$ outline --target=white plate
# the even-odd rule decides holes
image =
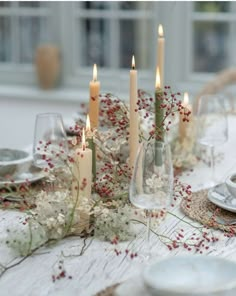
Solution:
[[[229,211],[236,213],[236,198],[231,195],[227,188],[225,184],[222,184],[218,185],[208,191],[208,198],[211,202],[220,207]]]
[[[156,262],[155,264],[151,265],[145,269],[143,274],[144,278],[144,282],[153,295],[164,296],[214,296],[218,295],[236,296],[236,263],[219,257],[199,255],[190,255],[188,256],[176,256]]]
[[[45,177],[45,173],[40,169],[33,166],[28,170],[30,171],[21,174],[12,176],[13,181],[14,179],[14,184],[12,181],[8,179],[0,178],[0,187],[3,187],[18,184],[22,184],[26,182],[26,180],[31,183],[38,181]]]

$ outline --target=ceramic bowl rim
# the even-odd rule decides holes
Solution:
[[[150,268],[152,266],[161,262],[167,261],[167,262],[171,259],[176,258],[185,260],[192,259],[196,259],[215,260],[223,262],[226,264],[235,264],[235,271],[236,269],[236,262],[233,261],[225,258],[215,256],[199,255],[181,255],[177,256],[169,256],[163,259],[158,260],[154,263],[145,268],[142,274],[145,285],[151,288],[152,289],[158,289],[158,291],[166,293],[172,293],[172,295],[180,296],[188,296],[190,292],[192,296],[197,295],[201,295],[205,296],[209,294],[210,293],[215,293],[224,292],[233,288],[236,288],[236,279],[225,283],[223,287],[211,288],[213,289],[198,290],[197,292],[184,290],[180,288],[178,290],[177,288],[173,289],[163,288],[153,285],[153,281],[149,280],[147,275]]]
[[[16,151],[25,152],[27,156],[24,157],[19,159],[6,161],[1,161],[0,159],[0,168],[1,166],[14,165],[23,164],[33,160],[33,156],[27,151],[22,149],[17,149],[5,148],[1,148],[0,151],[3,150],[9,150]]]

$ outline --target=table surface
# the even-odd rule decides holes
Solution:
[[[69,295],[84,296],[93,295],[106,287],[133,277],[141,272],[143,266],[138,259],[131,260],[123,254],[117,256],[114,250],[115,246],[110,243],[91,238],[83,239],[75,237],[71,237],[60,241],[55,245],[46,248],[42,248],[19,264],[2,275],[0,279],[0,295],[23,296]],[[224,152],[224,158],[217,165],[216,170],[217,176],[222,182],[230,172],[236,171],[236,136],[234,136],[234,128],[236,120],[233,116],[229,116],[229,139],[227,143],[217,148],[217,153]],[[215,231],[220,238],[218,242],[204,254],[216,255],[236,260],[236,254],[234,250],[236,246],[236,237],[226,238],[222,232]],[[187,172],[182,175],[181,180],[191,185],[194,192],[204,187],[204,182],[210,174],[209,167],[199,162],[192,172]],[[185,228],[185,233],[189,234],[195,230],[185,223],[181,223],[180,220],[168,215],[164,222],[159,226],[157,231],[165,235],[169,235],[180,228]],[[4,242],[7,228],[16,225],[18,218],[21,214],[13,211],[4,211],[0,210],[0,241]],[[159,257],[182,254],[189,252],[182,248],[175,249],[174,251],[169,251],[165,245],[161,243],[157,236],[151,234],[151,248],[153,252],[158,251]],[[3,243],[0,243],[0,264],[5,266],[16,262],[20,259]],[[118,247],[124,251],[128,244],[129,249],[137,251],[143,247],[145,241],[144,232],[144,226],[140,230],[140,235],[134,241],[120,244]],[[51,277],[59,273],[58,267],[61,260],[64,262],[63,267],[66,272],[66,277],[53,282]],[[185,216],[177,206],[174,210],[179,217]]]

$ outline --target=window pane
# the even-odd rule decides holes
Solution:
[[[228,12],[230,7],[230,2],[226,1],[203,1],[199,2],[195,2],[195,11],[200,12]]]
[[[152,38],[152,34],[151,25],[150,21],[144,20],[121,20],[120,23],[120,66],[123,68],[130,68],[131,64],[131,60],[133,53],[135,56],[136,64],[138,69],[142,68],[144,69],[150,67],[151,50],[151,46],[147,46]]]
[[[11,41],[11,37],[10,39],[11,34],[10,19],[10,17],[0,17],[0,61],[3,62],[7,62],[11,61],[12,52]]]
[[[148,2],[142,1],[123,1],[121,2],[120,3],[120,9],[125,10],[143,10],[150,9],[152,4],[151,2],[147,1]]]
[[[104,67],[109,66],[109,48],[110,40],[109,35],[110,37],[109,30],[109,21],[105,20],[97,19],[85,19],[78,23],[78,26],[81,25],[81,37],[79,41],[78,47],[81,48],[81,60],[79,64],[81,64],[84,66],[90,66],[94,63],[96,63],[100,66]]]
[[[20,17],[20,34],[19,38],[20,44],[20,63],[32,63],[34,60],[35,51],[37,46],[43,43],[45,43],[49,41],[50,33],[50,28],[49,28],[47,19],[43,17]]]
[[[220,70],[227,66],[228,62],[228,55],[227,50],[229,43],[229,29],[228,24],[224,23],[204,22],[194,22],[194,40],[193,45],[194,51],[193,62],[194,72],[215,72]]]
[[[104,2],[100,1],[85,1],[83,2],[77,4],[79,4],[81,8],[86,9],[108,9],[109,7],[109,2],[105,1]]]
[[[18,1],[19,6],[25,8],[23,7],[38,8],[47,6],[47,2],[45,1]]]
[[[9,1],[0,1],[0,7],[7,7],[11,6],[11,2]]]

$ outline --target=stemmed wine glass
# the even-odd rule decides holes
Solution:
[[[144,259],[150,259],[150,228],[151,214],[153,210],[163,209],[168,207],[171,203],[173,191],[173,170],[171,154],[169,144],[162,142],[153,141],[151,142],[145,142],[140,145],[135,164],[130,186],[129,197],[132,204],[137,207],[146,210],[147,222],[146,245],[147,250],[143,254]]]
[[[227,116],[224,104],[225,97],[221,95],[215,94],[213,95],[205,95],[200,97],[197,110],[197,141],[201,144],[209,147],[210,149],[211,179],[205,184],[208,188],[214,186],[217,182],[215,178],[215,164],[214,155],[215,147],[220,145],[226,142],[228,138],[228,129]]]
[[[34,162],[35,166],[42,168],[51,168],[60,167],[64,165],[67,158],[68,152],[68,145],[66,135],[62,118],[61,114],[55,113],[40,113],[42,114],[37,114],[35,124],[34,133],[33,154]]]

